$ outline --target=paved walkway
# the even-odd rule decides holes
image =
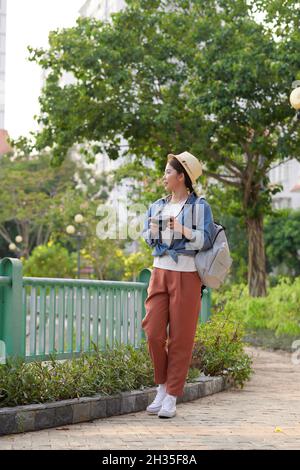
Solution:
[[[246,347],[245,350],[253,357],[255,372],[243,390],[228,390],[190,402],[177,405],[177,417],[167,420],[163,420],[143,412],[117,416],[92,422],[24,434],[5,436],[0,438],[0,449],[130,449],[158,450],[164,449],[300,449],[300,364],[293,364],[291,354],[286,352],[269,352],[260,348]]]

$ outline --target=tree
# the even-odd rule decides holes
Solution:
[[[94,143],[90,148],[83,148],[89,160],[95,152],[106,151],[111,159],[116,159],[123,149],[121,137],[129,143],[124,153],[139,163],[147,157],[154,161],[158,172],[164,170],[167,152],[178,153],[187,149],[204,161],[205,175],[233,189],[241,221],[246,227],[248,239],[248,282],[250,294],[254,296],[266,295],[266,268],[263,229],[264,216],[271,211],[271,196],[281,188],[269,186],[268,172],[274,163],[291,158],[300,158],[299,131],[288,101],[292,81],[300,77],[300,45],[299,30],[290,29],[290,33],[279,38],[274,37],[268,25],[259,24],[252,15],[256,5],[243,0],[127,0],[127,8],[113,15],[111,23],[90,19],[79,19],[75,27],[52,32],[49,37],[50,49],[30,49],[32,59],[49,73],[40,101],[41,111],[38,121],[42,126],[30,145],[40,150],[47,147],[52,148],[52,165],[59,165],[72,145]],[[65,71],[74,75],[74,84],[63,86],[60,79]],[[288,2],[283,2],[280,13]]]
[[[15,242],[15,235],[20,235],[23,241],[18,255],[27,259],[34,246],[47,244],[53,227],[54,211],[57,215],[62,195],[75,184],[71,181],[75,170],[74,163],[66,159],[59,169],[49,169],[50,156],[45,154],[28,157],[11,155],[2,156],[0,162],[0,236],[7,244]]]
[[[269,265],[269,270],[275,268],[284,267],[286,274],[287,270],[291,276],[300,276],[300,210],[285,209],[281,209],[276,212],[276,216],[270,217],[271,216],[266,216],[265,233],[267,260]]]
[[[141,246],[139,251],[131,253],[131,254],[124,258],[125,269],[124,278],[126,280],[131,280],[136,281],[138,280],[138,276],[141,270],[147,267],[151,269],[153,262],[153,258],[147,247],[145,241]]]
[[[56,245],[49,241],[46,245],[40,245],[34,248],[29,259],[23,259],[24,264],[23,267],[23,276],[36,277],[59,278],[73,278],[76,273],[76,257],[74,254],[70,255],[67,249],[57,244]]]
[[[23,241],[19,249],[18,255],[27,259],[35,246],[46,245],[50,238],[54,242],[63,243],[71,248],[70,238],[66,233],[66,226],[74,223],[74,217],[78,212],[89,213],[90,223],[96,224],[96,209],[98,205],[106,201],[111,187],[107,182],[105,174],[96,175],[93,168],[83,168],[68,157],[59,168],[49,168],[50,160],[49,154],[39,154],[30,156],[24,155],[7,155],[2,157],[0,161],[0,237],[5,243],[4,256],[8,251],[7,244],[15,242],[15,235],[20,235]]]
[[[299,2],[296,0],[252,0],[252,4],[255,10],[264,14],[266,27],[278,38],[285,38],[293,36],[295,37],[299,36],[300,26],[300,18],[298,13],[299,7]],[[296,54],[297,50],[292,47],[290,51],[292,54]]]

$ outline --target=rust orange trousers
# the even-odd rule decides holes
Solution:
[[[167,384],[167,393],[177,396],[183,395],[185,381],[188,374],[192,356],[195,335],[201,307],[201,280],[197,271],[191,272],[174,271],[153,267],[148,288],[148,295],[145,301],[146,314],[142,321],[142,327],[146,334],[149,353],[154,367],[154,380],[156,384]]]

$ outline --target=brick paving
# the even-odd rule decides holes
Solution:
[[[156,416],[148,415],[145,411],[98,420],[88,423],[66,426],[59,428],[0,437],[0,449],[93,449],[128,450],[141,449],[145,450],[218,449],[300,449],[300,364],[293,364],[291,353],[280,351],[268,351],[261,348],[245,347],[246,352],[252,356],[255,373],[243,389],[231,389],[187,403],[177,404],[177,417],[167,420],[160,419]]]

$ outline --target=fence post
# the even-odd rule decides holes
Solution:
[[[201,323],[205,323],[210,318],[211,314],[211,288],[206,287],[203,291],[203,295],[201,301],[201,309],[199,318],[200,322]]]
[[[143,289],[142,300],[142,319],[145,317],[146,313],[145,305],[145,301],[147,297],[148,293],[147,292],[152,271],[152,269],[148,268],[146,268],[139,272],[138,281],[146,283],[146,286],[144,290]],[[142,330],[142,338],[145,339],[146,339],[145,333],[143,329]]]
[[[3,285],[0,290],[1,294],[0,301],[0,339],[4,344],[7,358],[15,356],[25,358],[26,327],[26,320],[22,306],[22,290],[23,286],[22,273],[22,264],[20,260],[12,258],[3,258],[0,262],[0,276],[10,277],[11,281],[10,285]]]

